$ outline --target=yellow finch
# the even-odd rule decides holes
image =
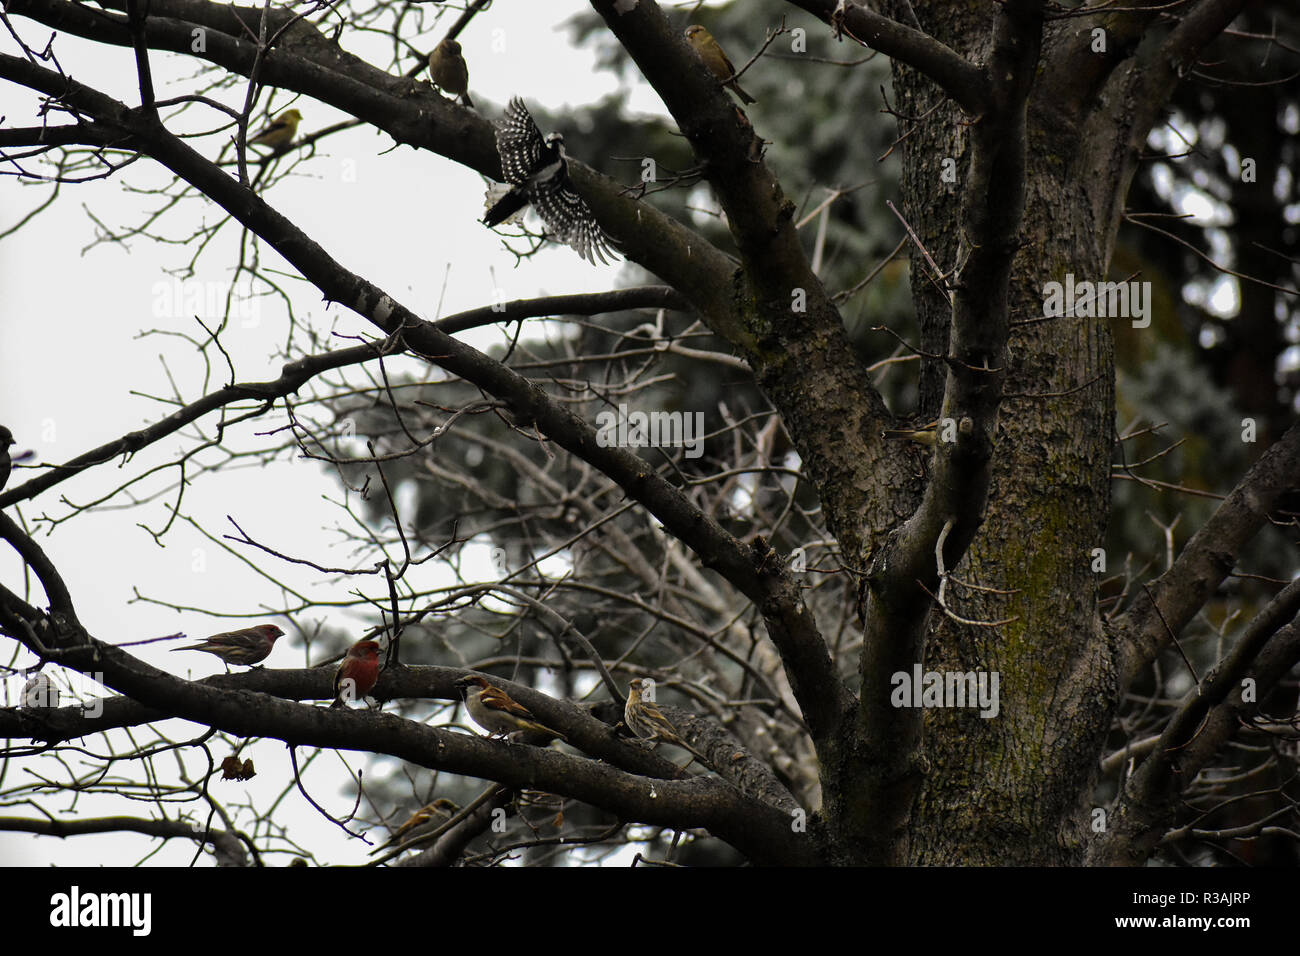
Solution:
[[[249,145],[264,146],[277,151],[286,148],[294,139],[297,133],[298,125],[302,118],[301,113],[296,109],[290,109],[283,112],[272,122],[254,136],[247,141]]]
[[[735,68],[725,53],[705,28],[700,25],[690,25],[685,32],[685,36],[708,69],[746,104],[751,104],[757,101],[740,87],[735,78]]]
[[[695,757],[706,763],[706,758],[682,739],[671,722],[665,717],[654,702],[645,696],[646,682],[638,678],[630,681],[624,716],[624,724],[639,738],[670,743],[686,750]]]
[[[939,422],[936,420],[921,428],[913,430],[907,429],[886,430],[882,432],[882,437],[888,440],[909,440],[922,445],[933,447],[937,443],[938,427]]]
[[[491,685],[483,676],[474,674],[459,679],[454,683],[461,691],[471,716],[477,724],[489,732],[489,736],[504,736],[516,732],[524,732],[523,737],[531,734],[564,740],[565,736],[541,724],[528,709],[515,701],[504,691]]]
[[[428,56],[428,66],[431,79],[438,88],[447,93],[460,97],[466,106],[473,108],[474,105],[468,93],[468,69],[459,42],[450,38],[444,38]]]

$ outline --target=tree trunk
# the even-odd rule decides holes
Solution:
[[[1005,391],[996,437],[993,484],[983,526],[955,574],[960,581],[1006,594],[957,587],[949,592],[954,612],[972,621],[1011,621],[998,627],[962,625],[932,611],[924,656],[924,671],[994,672],[999,676],[1000,707],[996,716],[983,718],[976,709],[930,709],[925,712],[922,780],[899,858],[912,864],[1077,864],[1084,850],[1092,773],[1117,700],[1114,657],[1099,619],[1092,549],[1100,547],[1108,513],[1114,406],[1112,338],[1108,319],[1066,317],[1042,321],[1044,283],[1073,273],[1077,280],[1105,280],[1109,242],[1100,242],[1111,224],[1097,221],[1097,210],[1111,207],[1092,191],[1124,188],[1128,179],[1099,177],[1091,155],[1059,128],[1044,129],[1031,105],[1025,214],[1011,288],[1012,324]],[[904,212],[942,270],[951,270],[967,256],[957,221],[968,129],[950,102],[929,120],[917,121],[943,94],[913,69],[895,66],[893,81],[904,141]],[[987,7],[935,3],[914,5],[924,28],[966,55],[982,61],[989,34]],[[946,299],[926,277],[930,267],[914,253],[911,270],[924,350],[943,353],[952,312]],[[920,390],[923,416],[937,416],[945,369],[942,362],[927,360]],[[944,183],[947,159],[955,160],[956,183]]]

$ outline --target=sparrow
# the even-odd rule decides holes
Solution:
[[[391,847],[414,840],[438,829],[458,813],[461,808],[451,800],[444,798],[438,798],[415,812],[408,820],[395,830],[386,842],[369,853],[373,855]]]
[[[457,679],[455,684],[460,690],[470,715],[478,725],[489,732],[489,737],[502,736],[520,731],[547,737],[547,742],[555,738],[566,740],[564,735],[541,724],[528,709],[516,702],[504,691],[492,685],[481,675],[473,674]]]
[[[282,150],[290,145],[296,135],[299,123],[303,117],[298,109],[290,109],[283,112],[272,122],[247,141],[249,145],[264,146],[276,151]]]
[[[459,812],[460,808],[456,803],[446,798],[438,798],[417,811],[393,833],[393,837],[400,837],[415,828],[434,819],[445,821]]]
[[[428,56],[428,65],[430,76],[434,84],[444,92],[460,97],[467,107],[473,108],[474,105],[468,93],[468,69],[459,42],[450,38],[444,38]]]
[[[757,100],[743,90],[735,79],[735,69],[728,57],[708,31],[702,25],[689,25],[684,34],[694,50],[710,71],[745,104],[754,104]]]
[[[267,658],[272,650],[276,639],[284,634],[278,626],[271,624],[263,624],[247,628],[216,634],[197,644],[171,649],[175,651],[198,650],[213,654],[229,665],[253,666]]]
[[[360,700],[367,696],[377,683],[379,671],[379,644],[372,640],[361,640],[351,646],[337,668],[333,685],[335,696],[330,708],[347,707],[347,701]]]
[[[624,714],[624,723],[638,738],[665,742],[673,744],[686,750],[696,758],[707,764],[706,758],[682,739],[671,722],[665,717],[654,702],[643,696],[643,692],[646,682],[638,677],[630,682]]]

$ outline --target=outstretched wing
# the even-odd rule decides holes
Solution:
[[[595,266],[597,259],[604,264],[617,260],[612,240],[602,229],[585,201],[573,190],[566,176],[549,182],[534,190],[532,204],[550,232],[560,241],[571,246],[583,258]]]
[[[537,168],[545,148],[545,143],[541,133],[521,99],[515,96],[509,102],[504,118],[496,123],[496,145],[506,181],[515,184],[523,183]]]

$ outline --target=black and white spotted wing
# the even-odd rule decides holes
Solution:
[[[521,98],[510,99],[504,118],[496,124],[496,143],[504,177],[514,186],[505,196],[491,196],[484,223],[491,227],[506,221],[526,205],[531,204],[553,239],[572,246],[586,261],[607,263],[617,259],[610,239],[600,227],[587,204],[572,186],[562,137],[556,132],[544,138]]]
[[[537,185],[532,194],[532,204],[550,232],[560,241],[571,246],[584,259],[595,266],[597,259],[604,265],[619,258],[612,248],[611,242],[586,203],[572,188],[567,176]]]
[[[506,182],[514,184],[524,183],[537,169],[547,148],[542,135],[523,102],[518,96],[510,100],[504,117],[496,125],[496,144]]]

